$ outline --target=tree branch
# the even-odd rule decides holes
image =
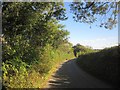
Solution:
[[[80,9],[87,9],[91,7],[91,6],[95,4],[94,3],[93,1],[90,5]]]

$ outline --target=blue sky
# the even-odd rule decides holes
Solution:
[[[67,12],[68,20],[64,21],[61,21],[60,23],[65,25],[66,27],[64,28],[70,32],[69,38],[70,36],[69,41],[74,45],[78,43],[82,44],[80,45],[90,46],[94,48],[95,49],[102,49],[106,47],[109,47],[114,46],[118,44],[118,27],[114,28],[115,29],[110,30],[103,28],[98,27],[100,26],[96,26],[96,24],[91,25],[91,27],[91,29],[89,24],[82,23],[76,22],[75,22],[72,17],[72,13],[70,13],[70,9],[69,5],[70,3],[68,2],[63,3],[65,4],[65,7],[67,11],[65,12]]]

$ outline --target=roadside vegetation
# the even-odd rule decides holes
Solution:
[[[64,29],[64,25],[60,24],[59,21],[61,20],[65,20],[67,19],[65,10],[63,2],[8,2],[2,2],[2,34],[0,38],[2,42],[2,77],[3,89],[14,88],[43,88],[51,75],[55,70],[56,67],[67,59],[68,60],[74,57],[74,55],[79,58],[78,59],[77,62],[79,66],[97,76],[111,82],[116,82],[117,84],[117,70],[118,58],[117,60],[118,55],[116,50],[117,48],[116,47],[109,49],[101,50],[103,51],[93,50],[92,48],[79,45],[77,47],[73,47],[71,43],[69,42],[68,41],[68,37],[69,33],[68,31]],[[76,7],[77,3],[75,3],[71,4],[71,12],[72,10],[76,17],[77,16],[77,20],[83,20],[79,22],[85,22],[92,23],[93,21],[97,21],[94,19],[96,18],[91,18],[91,14],[92,16],[93,17],[97,14],[104,15],[104,11],[110,10],[108,6],[104,7],[108,3],[88,3],[84,5],[88,7],[82,10],[82,8],[77,6]],[[108,26],[104,26],[111,29],[113,27],[110,25],[116,24],[116,19],[115,17],[113,22],[112,18],[108,18],[111,22],[110,24],[104,23],[102,25],[104,24]],[[87,8],[88,11],[89,10],[88,6],[92,6],[92,4],[94,8],[91,8],[92,13],[87,13],[85,14]],[[116,6],[118,4],[114,4],[110,3],[111,7],[115,8],[116,11]],[[111,14],[116,17],[117,12],[113,11],[115,13]],[[85,19],[80,14],[85,15]],[[80,5],[84,6],[83,2]],[[87,21],[90,17],[91,19],[89,20],[91,21]],[[78,16],[79,14],[81,16],[79,18]],[[76,14],[77,9],[79,9],[77,12]],[[74,50],[74,54],[73,53],[73,48]],[[88,16],[89,18],[86,18]],[[98,8],[101,7],[100,9]]]
[[[84,46],[79,44],[77,44],[71,48],[73,48],[74,55],[77,57],[81,55],[83,55],[94,52],[97,52],[99,50],[93,50],[92,47],[88,46]]]
[[[81,52],[81,55],[80,53],[77,59],[77,61],[76,61],[80,68],[81,68],[92,75],[100,79],[101,80],[102,80],[116,87],[118,87],[118,82],[120,79],[118,73],[119,75],[119,71],[118,68],[119,62],[118,58],[119,56],[119,52],[118,52],[120,49],[120,47],[118,50],[118,46],[114,46],[116,47],[106,48],[102,50],[94,51],[94,50],[91,52],[90,53],[86,52],[85,52],[80,51],[79,53]]]
[[[3,84],[3,88],[40,88],[44,87],[45,83],[49,78],[52,73],[58,65],[67,59],[73,58],[72,44],[68,42],[67,37],[68,39],[69,32],[66,30],[64,30],[64,26],[60,24],[59,25],[59,20],[63,20],[65,19],[65,15],[63,5],[63,3],[54,3],[30,2],[6,2],[2,3],[3,6],[2,10],[2,15],[3,21],[2,19],[3,31],[2,40],[3,44],[2,45],[3,49],[2,54],[2,58]]]

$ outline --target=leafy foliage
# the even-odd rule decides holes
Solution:
[[[118,8],[119,2],[73,2],[70,6],[71,11],[74,15],[73,17],[75,21],[82,23],[86,23],[90,24],[100,20],[100,25],[98,26],[103,27],[103,26],[107,29],[112,29],[117,23],[117,15],[119,11],[118,12]]]
[[[96,51],[91,48],[91,47],[80,45],[81,44],[77,44],[74,46],[73,47],[74,54],[77,58],[77,56],[86,54],[87,53],[95,52]]]
[[[43,75],[46,75],[52,70],[56,63],[62,62],[62,59],[65,60],[66,56],[71,57],[72,57],[72,53],[68,54],[68,51],[73,52],[68,49],[72,46],[68,43],[67,39],[67,35],[69,35],[69,32],[63,29],[64,27],[63,25],[59,24],[59,20],[64,20],[66,19],[65,12],[65,8],[64,10],[63,5],[60,1],[59,3],[55,2],[46,3],[44,2],[4,2],[3,5],[3,14],[2,12],[3,20],[2,19],[3,27],[3,35],[2,39],[3,39],[5,43],[3,43],[3,64],[2,62],[3,68],[3,84],[5,87],[18,88],[36,88],[41,87],[42,82],[44,77],[46,77]],[[59,47],[61,47],[65,48],[65,44],[68,44],[68,48],[67,46],[65,52],[61,51],[64,50]]]

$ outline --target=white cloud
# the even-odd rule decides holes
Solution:
[[[75,44],[79,43],[86,46],[90,46],[94,48],[95,49],[102,49],[108,47],[117,46],[118,44],[118,38],[116,37],[109,37],[105,38],[99,38],[87,40],[83,40],[75,41],[76,40],[72,41],[73,40],[69,41],[73,43],[73,45],[77,45]]]

